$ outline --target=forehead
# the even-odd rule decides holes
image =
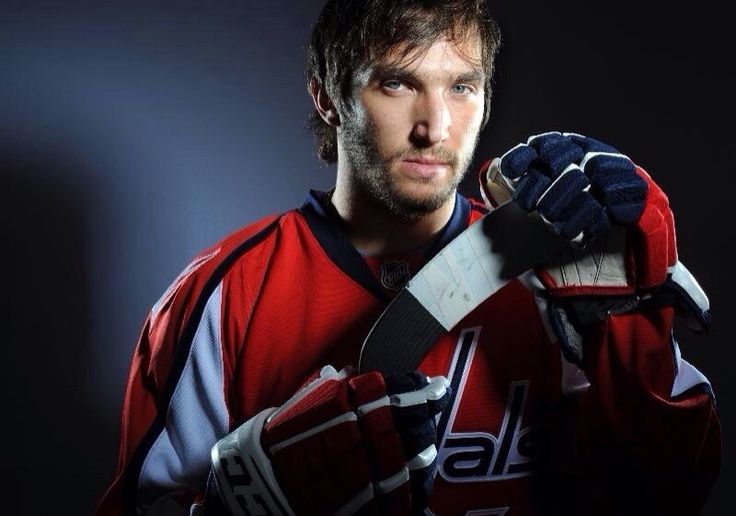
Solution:
[[[379,70],[399,70],[419,76],[436,73],[453,74],[462,74],[470,72],[477,72],[482,73],[482,60],[481,43],[478,37],[468,36],[459,41],[455,41],[445,38],[436,41],[427,46],[413,48],[407,43],[399,44],[378,58],[366,64],[356,78],[370,79]]]

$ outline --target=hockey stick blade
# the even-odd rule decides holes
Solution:
[[[377,370],[383,373],[400,372],[416,369],[430,348],[444,332],[449,331],[480,304],[518,276],[545,262],[570,244],[548,228],[544,222],[526,212],[514,202],[507,202],[469,226],[420,269],[417,273],[390,303],[377,320],[363,343],[358,365],[359,372]]]

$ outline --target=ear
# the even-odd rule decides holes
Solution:
[[[336,127],[340,125],[340,119],[333,103],[323,86],[316,78],[312,77],[309,82],[309,91],[313,101],[315,108],[326,123],[332,126]]]

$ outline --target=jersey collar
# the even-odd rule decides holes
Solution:
[[[331,260],[344,272],[365,288],[380,300],[388,302],[388,297],[359,252],[351,243],[344,228],[344,223],[330,201],[328,193],[311,189],[305,202],[297,211],[302,214],[315,237]],[[458,234],[468,226],[470,220],[471,204],[465,197],[457,193],[455,205],[452,215],[435,242],[429,249],[425,256],[425,262],[430,259],[454,238]]]

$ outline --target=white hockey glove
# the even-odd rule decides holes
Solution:
[[[549,298],[550,318],[568,359],[578,364],[583,357],[578,328],[612,313],[619,313],[634,309],[642,302],[672,304],[690,329],[697,332],[706,332],[710,322],[709,301],[696,280],[677,258],[674,218],[667,197],[646,171],[616,149],[597,140],[573,133],[550,132],[533,136],[485,165],[481,171],[482,194],[490,210],[512,199],[573,244],[569,248],[544,266],[536,269],[532,283]]]
[[[436,417],[448,404],[449,382],[443,377],[428,378],[417,372],[384,376],[376,372],[354,376],[349,368],[338,372],[328,365],[282,406],[265,410],[219,441],[212,449],[212,473],[207,505],[212,508],[220,506],[225,514],[241,515],[342,514],[422,514],[428,503],[436,454]],[[219,509],[208,509],[206,514],[217,514]]]

